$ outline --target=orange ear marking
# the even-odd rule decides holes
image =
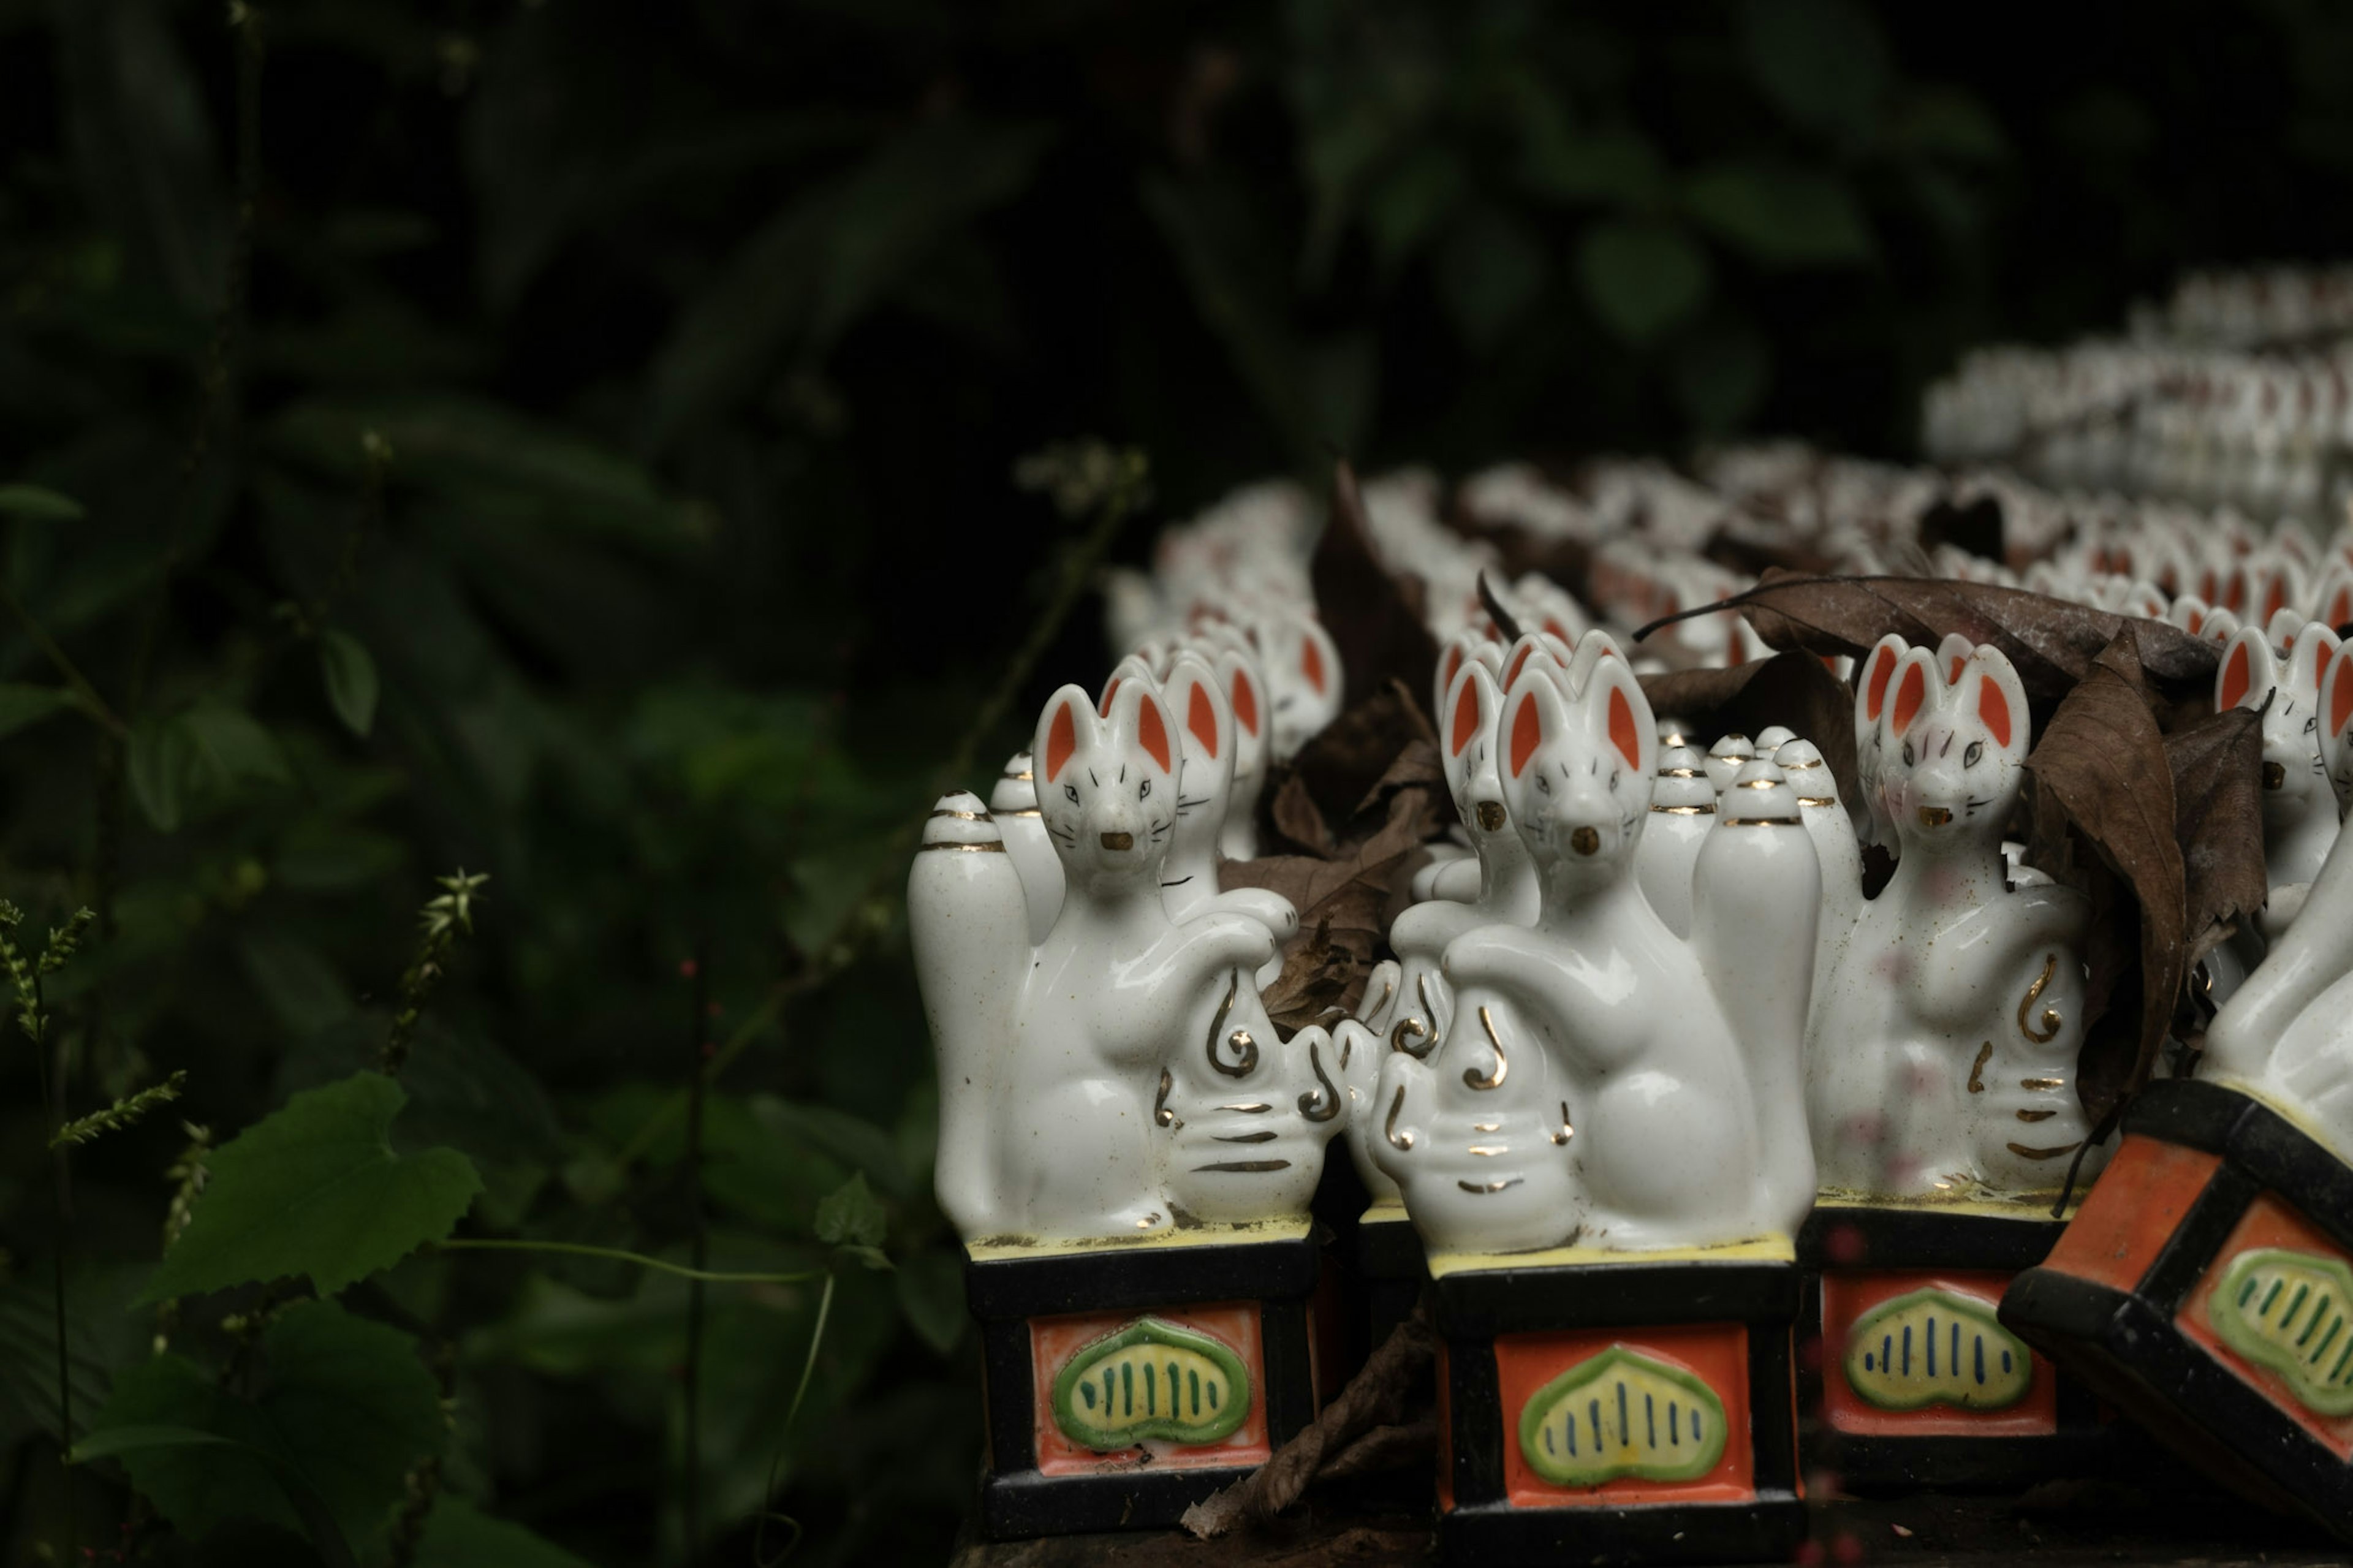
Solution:
[[[1313,637],[1302,637],[1301,671],[1319,694],[1326,690],[1326,675],[1324,660],[1317,644]]]
[[[1049,731],[1045,764],[1047,780],[1052,783],[1075,751],[1074,721],[1070,705],[1066,702],[1058,708]]]
[[[2000,747],[2007,750],[2011,744],[2012,725],[2009,703],[2000,686],[1991,676],[1981,677],[1978,697],[1978,716]]]
[[[1512,659],[1504,674],[1503,684],[1507,688],[1514,682],[1534,647],[1534,644],[1524,644]]]
[[[1246,672],[1237,669],[1233,675],[1231,699],[1236,718],[1246,732],[1253,736],[1259,732],[1259,717],[1254,688]]]
[[[1957,656],[1953,658],[1947,676],[1948,686],[1958,684],[1967,662],[1963,658]]]
[[[2247,644],[2241,642],[2232,648],[2225,663],[2217,707],[2226,710],[2238,707],[2248,694],[2251,686],[2250,659]]]
[[[2342,626],[2349,619],[2353,619],[2353,595],[2341,588],[2331,600],[2327,615],[2323,617],[2332,627]]]
[[[2281,577],[2274,576],[2264,600],[2263,619],[2267,622],[2285,604],[2284,583]]]
[[[1165,772],[1171,771],[1172,762],[1168,735],[1163,722],[1159,704],[1148,696],[1138,707],[1137,731],[1139,742]]]
[[[2190,635],[2195,636],[2199,633],[2205,618],[2202,613],[2193,609],[2190,613],[2186,629]]]
[[[1609,692],[1609,736],[1629,767],[1640,769],[1641,737],[1631,708],[1623,690],[1613,686]]]
[[[1896,692],[1892,718],[1894,733],[1900,734],[1906,731],[1926,700],[1925,676],[1921,666],[1915,664],[1907,668]]]
[[[1212,760],[1218,756],[1217,730],[1213,707],[1209,702],[1206,689],[1197,682],[1191,686],[1187,715],[1187,727],[1207,750]]]
[[[1551,635],[1559,637],[1565,642],[1574,642],[1559,621],[1556,617],[1547,616],[1543,623],[1543,630]]]
[[[1886,689],[1896,661],[1893,649],[1883,647],[1874,651],[1865,682],[1865,711],[1868,718],[1875,721],[1880,716],[1886,697]]]
[[[1103,717],[1108,717],[1114,698],[1121,682],[1120,679],[1114,678],[1107,685],[1100,700],[1099,714]]]
[[[1516,779],[1542,740],[1541,724],[1534,697],[1523,699],[1514,716],[1511,738],[1511,772]]]
[[[1451,754],[1459,756],[1476,732],[1481,716],[1481,707],[1476,681],[1463,684],[1461,699],[1456,704],[1450,739]]]
[[[1450,647],[1445,661],[1440,683],[1443,688],[1451,688],[1454,679],[1461,669],[1462,652],[1460,645]]]
[[[2353,720],[2353,658],[2340,658],[2337,661],[2337,678],[2331,691],[2329,720],[2330,735],[2342,735],[2348,720]]]

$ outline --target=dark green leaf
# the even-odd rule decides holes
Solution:
[[[74,700],[68,692],[58,688],[14,682],[0,682],[0,736],[5,736],[72,706]]]
[[[759,1096],[751,1101],[751,1111],[768,1136],[820,1152],[849,1169],[862,1173],[892,1196],[911,1196],[908,1173],[890,1135],[873,1123],[830,1107],[796,1102]]]
[[[268,730],[244,710],[219,700],[206,700],[191,708],[175,721],[174,728],[187,739],[194,779],[208,788],[228,789],[248,782],[286,783],[290,777],[283,752]]]
[[[1670,370],[1672,384],[1679,402],[1701,432],[1714,437],[1738,429],[1761,402],[1771,376],[1770,345],[1764,334],[1746,321],[1710,321],[1676,345]]]
[[[1683,206],[1697,221],[1763,265],[1791,267],[1843,265],[1868,261],[1875,253],[1875,242],[1861,207],[1844,180],[1831,173],[1758,160],[1739,160],[1708,164],[1688,178],[1683,192]]]
[[[149,1302],[288,1276],[307,1276],[321,1293],[328,1296],[449,1234],[482,1184],[466,1156],[443,1147],[407,1155],[396,1153],[388,1139],[391,1123],[406,1099],[396,1081],[364,1070],[341,1083],[302,1093],[212,1155],[210,1181],[187,1228],[159,1267],[142,1299]]]
[[[1909,91],[1892,129],[1894,141],[1907,150],[1969,163],[1994,163],[2007,158],[2010,144],[1995,115],[1975,96],[1957,89],[1930,87]]]
[[[340,630],[330,629],[321,634],[320,646],[322,676],[330,700],[341,721],[356,735],[366,736],[372,728],[379,693],[378,675],[371,654],[358,639]]]
[[[1746,0],[1740,11],[1741,33],[1750,68],[1768,98],[1793,121],[1815,130],[1858,140],[1870,133],[1891,75],[1890,53],[1874,17],[1855,0]]]
[[[139,719],[132,726],[127,745],[126,768],[131,791],[150,824],[160,832],[172,833],[179,826],[184,787],[195,761],[193,742],[180,723],[151,718]]]
[[[885,1237],[886,1220],[881,1203],[871,1191],[862,1173],[856,1173],[841,1187],[818,1203],[815,1230],[819,1239],[830,1243],[880,1248]]]
[[[1599,223],[1587,232],[1578,247],[1578,270],[1589,300],[1605,325],[1630,342],[1645,342],[1695,311],[1707,296],[1712,274],[1705,252],[1677,228],[1624,221]]]
[[[1541,291],[1547,268],[1543,244],[1524,222],[1499,207],[1482,207],[1449,231],[1436,257],[1436,280],[1440,300],[1471,346],[1481,353],[1491,350]]]
[[[78,521],[86,514],[81,502],[52,490],[26,484],[0,484],[0,515],[29,521]]]
[[[453,1495],[445,1488],[433,1505],[414,1568],[591,1568],[586,1562],[516,1523],[490,1515],[461,1496]]]
[[[246,936],[237,945],[247,973],[288,1034],[300,1039],[352,1016],[355,1010],[349,990],[315,946],[290,931],[258,931]]]

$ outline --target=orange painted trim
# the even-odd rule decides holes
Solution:
[[[2128,1134],[2042,1267],[2125,1292],[2133,1291],[2221,1163],[2220,1156],[2140,1134]]]

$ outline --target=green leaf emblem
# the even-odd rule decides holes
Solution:
[[[1970,1410],[2004,1410],[2024,1398],[2033,1385],[2032,1358],[2026,1346],[2000,1323],[1992,1303],[1931,1286],[1892,1299],[1858,1320],[1849,1332],[1841,1366],[1850,1387],[1868,1404],[1887,1410],[1914,1410],[1936,1404]]]
[[[300,1093],[212,1157],[210,1180],[186,1229],[164,1258],[142,1299],[148,1302],[284,1277],[306,1274],[322,1295],[330,1295],[448,1235],[483,1185],[471,1162],[453,1149],[436,1148],[411,1154],[396,1153],[389,1141],[389,1127],[407,1098],[394,1079],[364,1070],[344,1080]]]
[[[2298,1401],[2322,1415],[2353,1415],[2353,1270],[2340,1258],[2281,1248],[2262,1248],[2241,1253],[2232,1259],[2207,1305],[2209,1320],[2226,1342],[2249,1360],[2279,1374]]]
[[[1540,1478],[1565,1486],[1593,1486],[1622,1476],[1668,1481],[1697,1479],[1715,1468],[1725,1449],[1726,1420],[1722,1398],[1696,1373],[1618,1344],[1567,1369],[1531,1396],[1522,1409],[1518,1435],[1523,1457]]]
[[[1236,1352],[1208,1335],[1147,1316],[1082,1349],[1066,1363],[1055,1379],[1051,1399],[1057,1425],[1073,1442],[1096,1450],[1113,1450],[1152,1438],[1194,1447],[1219,1441],[1238,1429],[1247,1417],[1252,1396],[1249,1371]]]

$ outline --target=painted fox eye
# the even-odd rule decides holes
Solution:
[[[1551,792],[1547,777],[1539,773],[1535,782],[1539,792],[1548,795]]]
[[[1985,744],[1981,742],[1973,742],[1966,749],[1964,758],[1965,767],[1973,767],[1981,760]]]
[[[1064,787],[1067,798],[1073,804],[1079,803],[1080,796],[1073,784],[1066,784]]]
[[[1619,786],[1621,770],[1614,769],[1609,787],[1614,792]]]
[[[1904,745],[1902,750],[1901,758],[1903,764],[1907,767],[1912,766],[1915,761],[1913,745],[1908,740]]]
[[[1147,798],[1150,793],[1151,782],[1148,777],[1140,782],[1138,795],[1139,799]]]

